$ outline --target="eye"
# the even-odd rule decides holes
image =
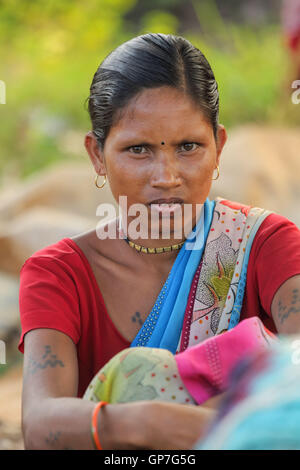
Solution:
[[[143,149],[144,149],[146,148],[142,145],[138,145],[129,147],[128,148],[129,151],[133,149],[133,152],[131,153],[139,154],[146,153],[141,151]]]
[[[185,146],[184,151],[190,152],[191,151],[196,150],[196,149],[199,145],[198,143],[194,142],[186,142],[181,145],[181,149],[183,146],[184,148]]]

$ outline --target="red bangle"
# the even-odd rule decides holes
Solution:
[[[92,436],[95,446],[98,450],[103,450],[99,439],[97,427],[97,421],[98,413],[101,407],[107,404],[108,403],[104,401],[100,401],[95,407],[93,411],[92,418],[92,422],[91,426]]]

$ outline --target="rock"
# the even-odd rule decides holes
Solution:
[[[4,188],[0,194],[0,221],[10,221],[26,210],[37,205],[47,206],[61,210],[97,220],[100,220],[96,215],[96,208],[102,202],[111,202],[117,207],[110,190],[108,183],[101,189],[95,188],[94,179],[96,174],[91,163],[85,162],[80,163],[68,162],[54,165],[31,175],[23,182],[18,181],[10,184],[10,188]]]
[[[20,332],[19,309],[18,296],[19,298],[19,281],[17,277],[10,276],[0,271],[0,340],[4,342],[4,352],[2,347],[3,343],[1,344],[0,365],[4,362],[7,363],[11,357],[13,346],[16,346],[16,342],[19,338]]]
[[[23,437],[21,430],[21,405],[22,383],[22,367],[18,366],[13,366],[5,374],[0,376],[0,450],[20,450],[24,449]]]
[[[21,428],[16,426],[10,426],[0,422],[0,450],[24,450],[24,445],[23,438],[21,430]]]
[[[80,156],[81,158],[83,154],[87,156],[86,153],[86,149],[84,148],[84,144],[85,132],[69,129],[65,130],[58,140],[58,145],[59,149],[63,154],[67,154],[75,156]]]
[[[25,260],[38,250],[56,242],[65,237],[70,237],[83,232],[87,231],[96,227],[95,221],[88,218],[53,208],[40,206],[36,206],[15,217],[12,222],[0,225],[0,269],[12,274],[19,275],[19,272]]]
[[[299,129],[277,128],[258,125],[246,125],[228,132],[228,140],[222,152],[220,163],[220,178],[213,182],[210,194],[211,199],[219,195],[232,200],[272,210],[286,217],[300,227],[300,213],[299,209],[300,197],[299,175],[300,171],[300,134]]]

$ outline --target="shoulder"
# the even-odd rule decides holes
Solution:
[[[66,237],[52,244],[42,248],[33,253],[30,257],[26,259],[21,268],[20,271],[21,276],[28,272],[39,274],[39,270],[45,272],[45,269],[54,272],[62,272],[69,273],[78,271],[78,267],[83,263],[84,256],[79,247],[71,238]]]
[[[20,351],[24,352],[24,336],[30,330],[38,328],[47,328],[61,331],[70,337],[76,345],[79,341],[81,332],[80,299],[87,295],[87,289],[83,282],[84,278],[89,279],[84,273],[83,265],[79,265],[79,258],[70,239],[66,238],[60,240],[37,251],[25,261],[20,271],[19,302],[20,317],[22,328],[22,333],[18,347]]]
[[[70,245],[71,238],[64,238],[52,244],[42,248],[34,252],[28,259],[37,258],[35,257],[59,258],[65,255],[74,251]]]
[[[271,213],[262,223],[257,232],[252,245],[250,257],[255,264],[258,273],[260,277],[265,276],[271,279],[279,278],[283,281],[295,275],[300,273],[300,230],[292,221],[281,215]]]
[[[300,235],[300,231],[296,224],[284,216],[281,215],[274,212],[271,212],[264,220],[261,224],[257,232],[255,239],[258,240],[258,239],[263,240],[273,233],[280,231],[282,236],[293,234],[299,237]],[[251,209],[255,207],[255,206],[244,204],[240,202],[228,200],[224,198],[218,197],[215,200],[219,207],[223,207],[238,212],[238,211],[242,212],[247,217]]]
[[[257,232],[255,239],[256,244],[260,246],[265,243],[270,243],[274,241],[281,244],[282,249],[285,243],[294,242],[298,244],[300,249],[300,231],[296,224],[284,216],[274,213],[269,214],[262,223]]]
[[[299,231],[299,229],[294,222],[282,215],[275,213],[272,212],[264,221],[262,225],[265,227],[272,227],[287,226],[292,227],[296,230]]]
[[[254,238],[251,248],[251,257],[252,259],[265,254],[273,254],[277,257],[278,256],[284,255],[284,253],[293,254],[293,258],[300,253],[300,231],[296,224],[284,216],[273,212],[272,212],[264,218],[256,232]],[[244,224],[251,213],[251,209],[255,209],[255,206],[249,205],[219,197],[215,199],[216,203],[215,210],[220,211],[223,207],[225,212],[236,214],[239,213],[245,217]]]

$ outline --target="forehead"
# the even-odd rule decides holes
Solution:
[[[138,135],[147,137],[148,136],[161,138],[162,134],[165,139],[174,137],[174,134],[178,139],[178,133],[182,134],[192,130],[197,131],[198,135],[212,133],[211,127],[203,113],[196,105],[189,96],[174,88],[168,87],[162,87],[158,88],[145,90],[135,96],[121,112],[120,116],[115,125],[111,128],[110,137],[119,139]]]

